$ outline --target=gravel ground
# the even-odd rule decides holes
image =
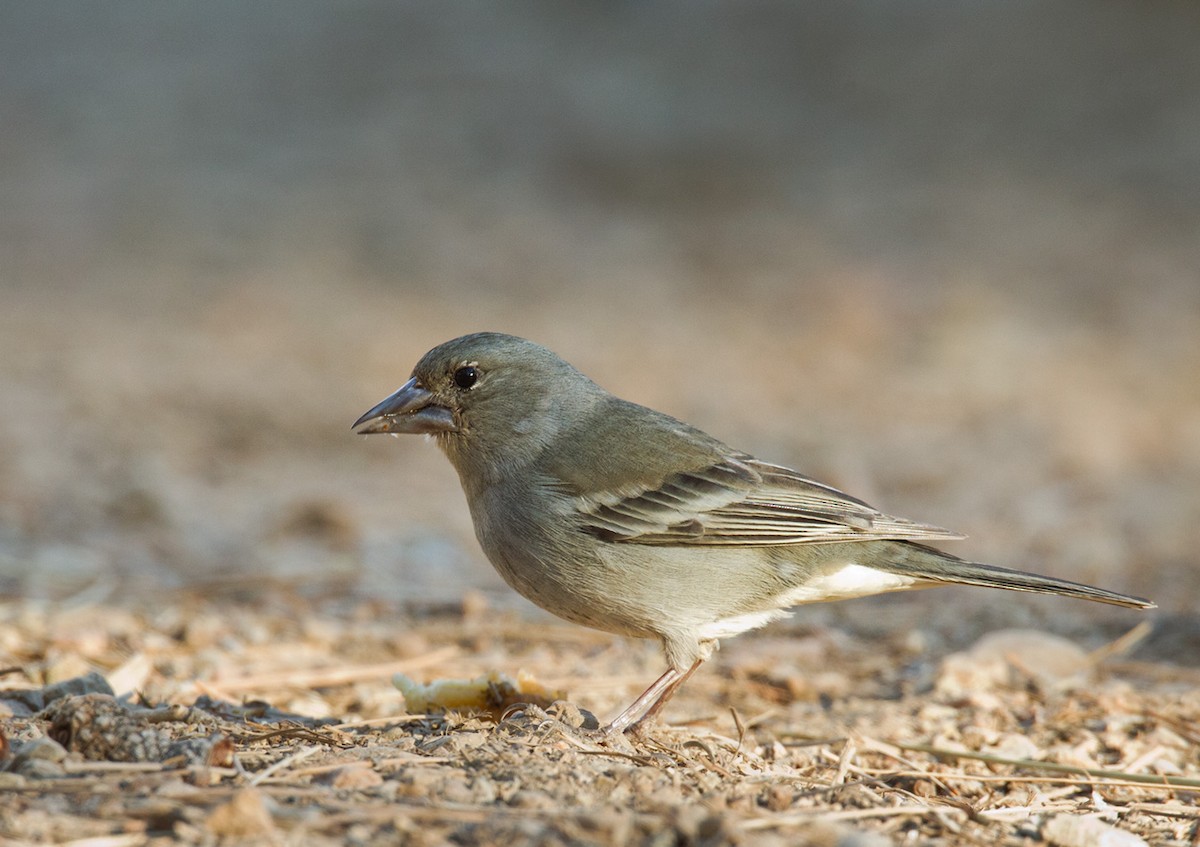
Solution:
[[[534,627],[514,614],[497,614],[477,596],[457,614],[381,617],[378,605],[328,602],[328,611],[276,598],[262,605],[183,598],[134,612],[96,604],[53,610],[12,604],[14,622],[0,631],[14,666],[0,695],[7,744],[0,781],[8,797],[0,821],[9,843],[55,843],[95,837],[102,844],[214,843],[214,839],[243,838],[267,843],[558,844],[884,844],[896,841],[957,844],[1100,843],[1190,844],[1197,837],[1199,670],[1128,658],[1139,631],[1090,652],[1068,639],[1035,630],[997,630],[967,649],[939,656],[917,632],[885,639],[856,637],[836,628],[788,626],[739,640],[699,675],[669,710],[672,724],[632,738],[606,739],[587,731],[582,706],[611,711],[656,672],[654,653],[557,623]],[[536,706],[516,695],[480,709],[409,715],[390,675],[469,679],[499,668],[519,668],[552,692]]]

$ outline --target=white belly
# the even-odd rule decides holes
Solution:
[[[852,563],[832,572],[814,579],[787,592],[781,599],[781,604],[786,606],[851,598],[919,587],[923,582],[914,577],[895,574]]]
[[[795,605],[845,599],[921,587],[929,583],[915,578],[886,572],[855,564],[848,564],[835,571],[813,579],[801,586],[792,589],[779,597],[777,608],[740,614],[714,621],[700,628],[699,635],[702,640],[728,638],[748,630],[758,628],[787,614],[786,609]]]

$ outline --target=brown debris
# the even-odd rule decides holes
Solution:
[[[1087,687],[1056,685],[1032,672],[1049,661],[1044,645],[1057,644],[1062,655],[1091,657],[1058,637],[996,635],[942,658],[913,640],[771,630],[735,641],[685,687],[659,727],[646,736],[596,737],[583,708],[610,715],[652,675],[657,656],[630,643],[597,648],[569,625],[529,624],[514,616],[490,615],[469,624],[494,653],[470,654],[447,642],[462,624],[461,613],[413,622],[405,637],[427,652],[406,654],[407,671],[420,679],[499,679],[494,659],[571,693],[565,702],[518,708],[496,717],[458,713],[408,715],[390,677],[399,663],[389,627],[357,624],[354,610],[329,615],[313,610],[307,627],[294,628],[291,611],[194,604],[126,615],[119,650],[92,656],[99,667],[117,670],[139,651],[152,658],[138,698],[101,692],[100,676],[37,687],[17,673],[4,678],[0,704],[46,704],[42,712],[9,716],[0,727],[11,745],[0,772],[14,811],[0,818],[0,837],[37,841],[71,837],[56,798],[76,796],[96,838],[160,831],[185,844],[220,837],[315,843],[389,839],[485,845],[514,840],[558,844],[652,844],[664,831],[687,843],[879,845],[914,836],[950,845],[1013,842],[1035,837],[1069,846],[1079,831],[1158,844],[1187,843],[1200,784],[1199,708],[1185,673],[1160,664],[1147,676],[1114,676],[1106,662],[1091,663]],[[957,656],[1001,656],[1005,669],[977,691],[955,690],[938,681]],[[838,674],[817,696],[790,698],[781,694],[807,675]],[[255,700],[227,700],[200,694],[211,680],[254,695]],[[179,620],[204,620],[208,636],[197,641],[182,636]],[[37,649],[14,659],[27,670],[42,660]],[[588,657],[572,667],[568,655]],[[352,651],[358,662],[337,662]]]
[[[51,723],[47,735],[68,750],[80,753],[85,759],[128,762],[153,761],[161,759],[169,743],[169,737],[164,733],[144,725],[130,714],[128,707],[106,694],[88,694],[61,698],[40,715]]]
[[[238,838],[273,835],[276,829],[271,813],[268,808],[269,799],[259,790],[251,787],[238,790],[230,800],[214,809],[205,822],[207,830],[215,836]]]

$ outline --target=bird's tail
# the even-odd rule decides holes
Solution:
[[[1145,609],[1156,608],[1156,604],[1146,599],[1122,594],[1083,584],[996,566],[966,561],[930,547],[910,542],[895,542],[896,555],[885,564],[872,563],[877,569],[936,583],[971,585],[1071,597],[1127,607]]]

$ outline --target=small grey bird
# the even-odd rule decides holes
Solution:
[[[353,427],[358,433],[431,433],[459,474],[482,550],[509,585],[537,605],[567,620],[617,634],[660,640],[669,669],[605,728],[618,733],[648,722],[723,639],[767,624],[795,605],[947,584],[964,584],[1067,596],[1136,608],[1154,608],[1150,601],[1076,583],[963,560],[917,542],[957,540],[963,535],[883,514],[865,503],[789,469],[757,459],[667,415],[613,396],[551,351],[515,336],[486,332],[462,336],[434,348],[420,360],[404,386],[360,417]]]

